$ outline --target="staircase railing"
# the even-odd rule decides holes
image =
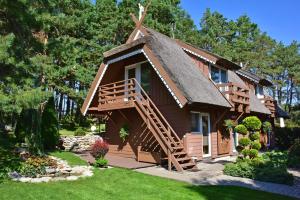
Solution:
[[[178,171],[183,171],[183,169],[179,162],[176,159],[175,155],[179,149],[183,151],[184,149],[182,142],[174,130],[156,106],[155,104],[141,86],[136,79],[132,78],[132,79],[125,80],[100,86],[99,91],[99,104],[100,108],[106,104],[114,105],[126,102],[134,102],[137,110],[143,119],[147,124],[149,129],[152,131],[154,136],[167,156],[169,161],[173,164]]]

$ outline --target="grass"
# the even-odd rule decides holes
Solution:
[[[87,162],[81,159],[80,157],[75,155],[74,153],[62,151],[57,151],[49,153],[51,155],[62,159],[67,161],[70,166],[81,165],[87,165]]]
[[[95,169],[95,173],[93,177],[81,179],[77,181],[67,182],[69,181],[34,184],[20,183],[9,181],[0,184],[0,199],[8,199],[12,200],[17,199],[27,200],[32,199],[42,199],[46,200],[51,199],[62,200],[70,199],[74,200],[81,199],[85,199],[126,200],[151,200],[155,199],[190,200],[194,199],[203,200],[223,199],[230,200],[237,200],[241,199],[246,200],[263,200],[267,199],[278,200],[287,200],[291,198],[264,192],[252,190],[244,188],[231,186],[193,186],[185,183],[167,179],[148,175],[124,169],[116,168],[103,170]]]
[[[65,136],[73,136],[74,135],[74,131],[69,130],[65,129],[60,129],[59,131],[60,135]]]

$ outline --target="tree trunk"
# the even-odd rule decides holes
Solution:
[[[63,99],[64,96],[61,92],[59,100],[58,112],[59,114],[59,120],[61,120],[62,114]]]

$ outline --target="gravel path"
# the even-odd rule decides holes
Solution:
[[[158,166],[138,169],[136,171],[147,174],[168,178],[186,182],[196,185],[230,185],[246,187],[252,189],[260,190],[279,194],[295,197],[300,199],[300,172],[295,170],[289,170],[295,177],[295,183],[293,186],[257,181],[250,179],[223,175],[224,163],[222,160],[217,162],[202,162],[197,165],[200,171],[194,172],[188,172],[180,173],[172,171],[171,172],[163,168]]]

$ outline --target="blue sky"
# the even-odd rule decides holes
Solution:
[[[201,18],[206,8],[210,8],[212,12],[213,11],[217,11],[224,15],[227,19],[235,19],[244,14],[248,15],[254,23],[257,23],[262,31],[267,32],[270,36],[278,41],[282,41],[286,44],[289,44],[292,40],[296,40],[300,42],[300,0],[181,0],[181,4],[182,8],[186,10],[190,15],[195,22],[195,24],[199,27],[200,18]]]

